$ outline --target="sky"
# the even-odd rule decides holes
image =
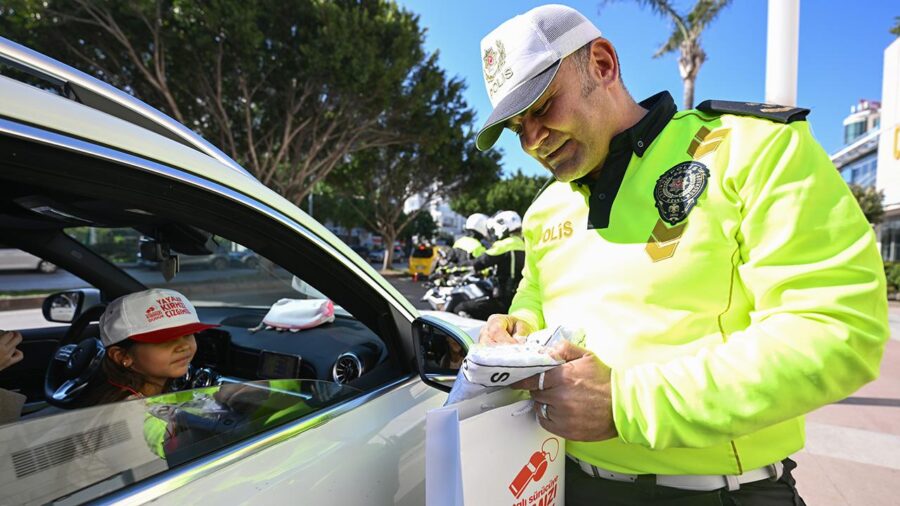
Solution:
[[[842,121],[860,99],[881,100],[883,52],[896,37],[889,32],[900,13],[900,4],[894,0],[800,0],[799,56],[797,106],[812,109],[808,119],[818,140],[829,153],[837,152],[843,145]],[[480,39],[507,19],[547,2],[526,0],[397,0],[401,5],[420,16],[420,24],[426,31],[426,49],[431,52],[438,51],[440,64],[450,74],[467,82],[466,101],[476,112],[476,126],[480,127],[492,110],[484,87],[479,55]],[[765,94],[767,0],[734,0],[702,34],[701,43],[707,55],[696,82],[695,104],[707,99],[764,102]],[[586,15],[615,46],[619,55],[624,83],[638,102],[662,90],[668,90],[681,108],[683,86],[678,72],[676,52],[654,60],[651,55],[668,39],[672,27],[666,20],[628,0],[602,5],[602,0],[587,1],[573,0],[565,3]],[[528,175],[545,174],[544,169],[522,151],[514,135],[506,130],[496,145],[503,151],[504,172],[508,175],[520,168]],[[681,12],[689,10],[695,0],[674,0],[675,8]]]

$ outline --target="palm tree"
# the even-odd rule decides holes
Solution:
[[[658,58],[679,49],[680,53],[678,61],[680,74],[684,83],[683,102],[684,109],[693,109],[694,95],[694,88],[697,75],[706,58],[706,54],[700,45],[700,37],[703,31],[731,0],[698,0],[691,11],[685,15],[677,13],[669,0],[633,0],[643,7],[647,7],[662,17],[669,18],[672,22],[674,29],[667,42],[652,56]],[[615,0],[607,0],[603,3],[609,3]]]

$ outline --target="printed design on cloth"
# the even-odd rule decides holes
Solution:
[[[685,220],[706,188],[709,175],[709,171],[705,165],[696,161],[689,161],[678,164],[667,171],[658,179],[654,192],[655,203],[662,220],[674,226]]]
[[[559,440],[553,436],[543,442],[540,450],[534,452],[526,463],[519,471],[508,487],[510,492],[516,499],[520,499],[530,483],[541,481],[550,463],[555,461],[559,454],[560,444]],[[557,495],[558,485],[558,475],[526,499],[526,503],[530,505],[549,505],[553,503]],[[524,504],[520,500],[517,504]]]
[[[495,45],[486,49],[483,56],[483,64],[485,77],[488,82],[493,81],[505,63],[506,57],[505,47],[501,41],[497,40]]]
[[[488,84],[488,91],[491,98],[502,87],[505,82],[513,77],[513,72],[511,68],[506,65],[506,52],[502,41],[497,40],[494,45],[485,49],[482,60],[485,79]]]
[[[181,298],[173,296],[168,296],[156,299],[156,305],[149,306],[145,311],[145,316],[149,324],[163,318],[174,318],[183,315],[190,315],[191,313],[184,301]]]

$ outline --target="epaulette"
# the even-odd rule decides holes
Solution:
[[[703,112],[715,114],[732,114],[746,116],[753,116],[763,118],[782,123],[788,123],[805,120],[810,111],[809,109],[787,106],[747,102],[739,102],[712,100],[707,100],[696,106],[696,109]]]
[[[536,201],[541,194],[554,182],[556,181],[555,177],[552,176],[551,175],[539,190],[534,197],[531,203],[532,204]]]

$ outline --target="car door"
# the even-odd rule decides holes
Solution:
[[[192,224],[247,246],[337,300],[384,341],[392,369],[357,396],[258,435],[242,440],[147,476],[135,469],[127,479],[114,477],[78,491],[80,500],[96,499],[134,503],[157,501],[173,504],[196,502],[257,503],[303,499],[322,504],[422,504],[424,497],[424,411],[441,404],[446,395],[420,382],[414,367],[410,336],[415,310],[369,266],[353,258],[347,247],[293,206],[246,176],[233,174],[209,160],[187,157],[196,163],[183,168],[84,141],[0,120],[0,177],[85,198],[119,203],[123,210],[140,215],[190,219]],[[165,146],[168,152],[186,149],[173,141]],[[57,416],[77,416],[78,411]]]

